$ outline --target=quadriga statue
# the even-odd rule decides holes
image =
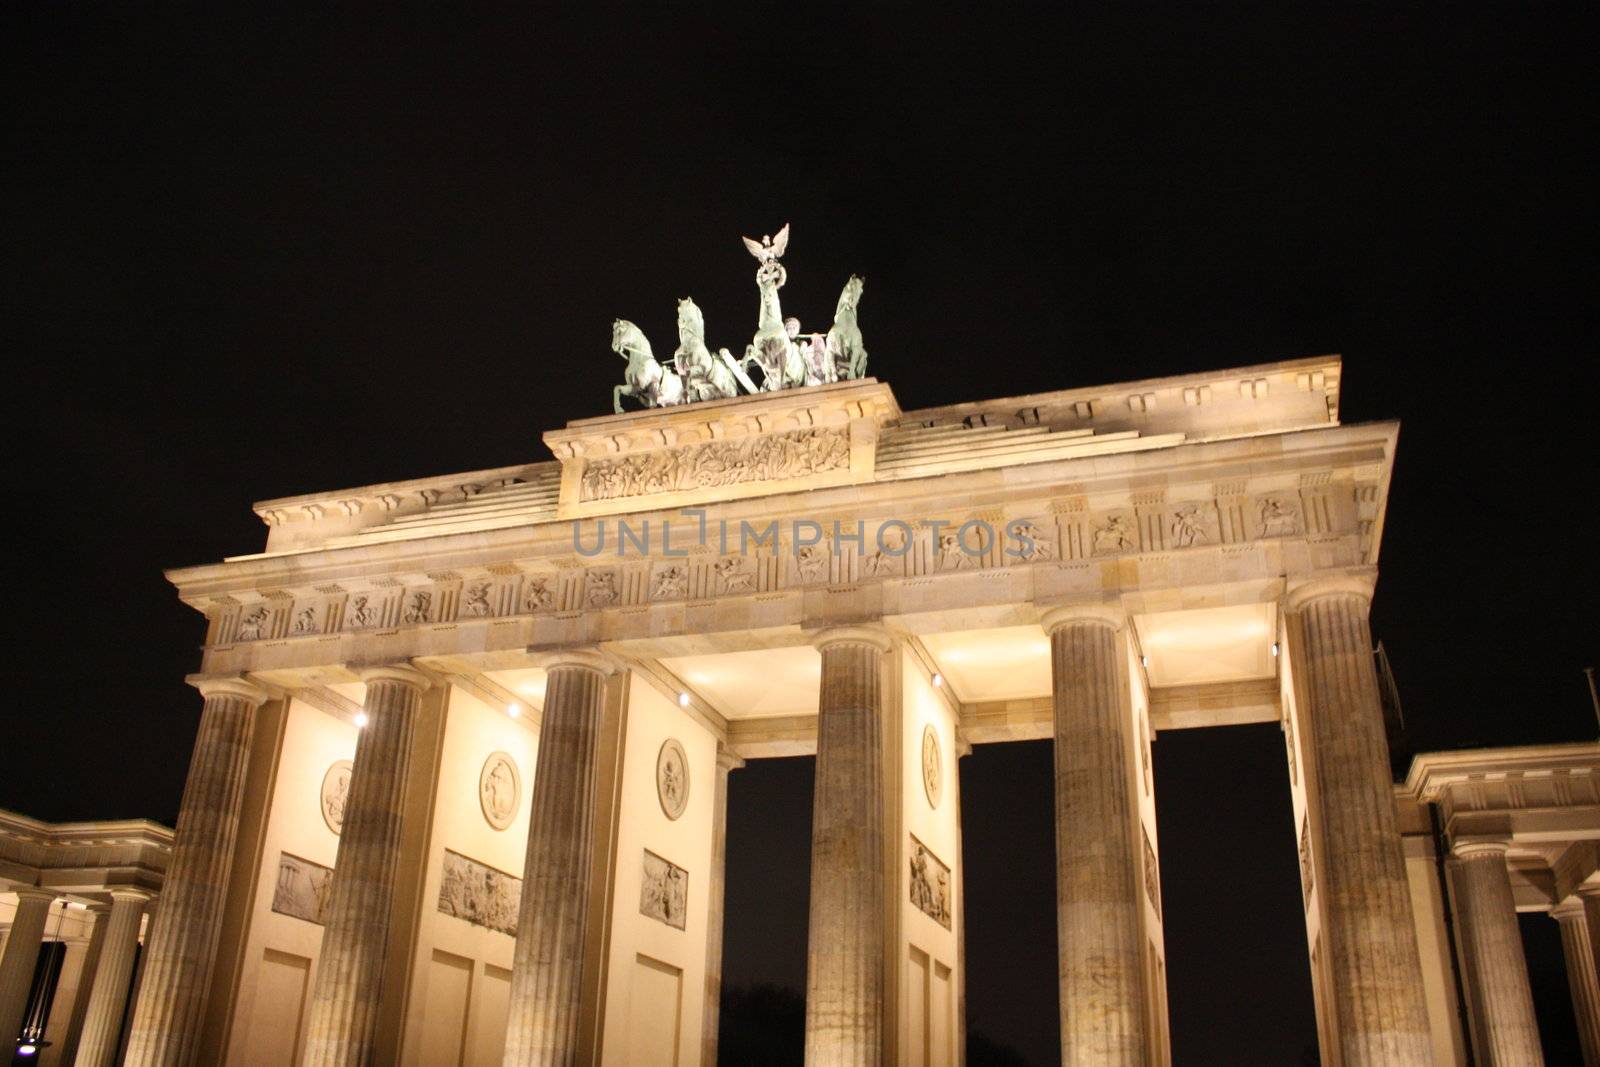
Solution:
[[[614,387],[614,411],[619,414],[623,413],[621,398],[626,395],[634,398],[647,407],[667,406],[684,402],[683,379],[676,373],[663,367],[654,357],[650,344],[640,329],[629,321],[618,319],[613,324],[612,349],[627,360],[625,384]]]
[[[739,386],[731,356],[724,348],[714,357],[704,342],[705,328],[703,314],[691,298],[683,298],[678,303],[677,319],[679,346],[674,355],[674,366],[683,383],[684,399],[689,402],[729,398],[739,394]]]
[[[837,379],[856,379],[864,377],[866,372],[867,354],[857,320],[858,310],[864,287],[864,278],[853,274],[844,287],[837,305],[834,323],[826,338],[827,351],[833,362]]]

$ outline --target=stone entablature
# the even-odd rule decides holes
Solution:
[[[549,521],[553,518],[625,512],[644,502],[662,507],[828,486],[1046,461],[1338,425],[1339,358],[1333,355],[1203,374],[1060,391],[901,413],[888,386],[871,379],[576,421],[543,437],[559,460],[461,473],[260,502],[254,509],[269,526],[266,553],[307,551]],[[775,446],[757,446],[753,438],[779,437]],[[840,437],[849,443],[848,466],[837,444]],[[755,469],[730,476],[729,467]]]
[[[1519,908],[1542,909],[1554,906],[1589,878],[1600,884],[1595,862],[1600,844],[1600,743],[1585,742],[1420,754],[1414,759],[1405,782],[1395,790],[1403,821],[1410,833],[1426,833],[1427,820],[1420,806],[1437,804],[1442,831],[1452,849],[1503,848]]]
[[[173,830],[145,819],[67,823],[49,823],[0,809],[0,886],[37,886],[57,893],[97,897],[112,888],[134,888],[158,892],[171,858]]]
[[[403,544],[252,561],[175,573],[185,598],[206,608],[212,620],[210,647],[311,645],[415,630],[474,644],[485,628],[531,644],[542,631],[567,632],[577,616],[615,616],[599,632],[651,634],[701,625],[692,615],[720,602],[735,628],[828,610],[821,604],[780,604],[786,598],[822,593],[887,612],[1005,604],[1080,591],[1268,581],[1288,573],[1368,563],[1373,515],[1362,502],[1378,499],[1378,481],[1356,481],[1379,465],[1390,434],[1340,430],[1347,466],[1312,477],[1287,472],[1194,485],[1107,492],[1087,481],[1062,482],[1061,464],[1039,465],[1037,486],[985,486],[997,498],[983,501],[958,482],[993,483],[992,472],[945,477],[936,499],[904,493],[868,509],[813,494],[808,509],[713,508],[707,521],[728,520],[729,552],[722,553],[714,524],[705,547],[692,543],[694,523],[669,513],[647,517],[675,523],[669,547],[658,524],[648,557],[631,544],[619,559],[613,520],[604,553],[587,560],[574,552],[569,524],[550,524],[432,542],[456,558],[435,561],[405,559]],[[1004,542],[972,556],[938,543],[974,520],[999,531],[1026,522],[1034,555],[1019,558],[1020,543]],[[902,514],[914,516],[903,556],[877,550],[878,531]],[[811,553],[793,551],[795,518],[819,524],[822,541]],[[1262,469],[1282,452],[1253,441],[1206,447],[1238,450]],[[749,522],[753,540],[777,521],[780,543],[739,552],[740,521]],[[600,524],[594,520],[578,528],[585,547],[594,548]],[[185,580],[210,578],[223,587],[207,594]],[[987,535],[975,528],[967,540],[978,545]],[[865,529],[861,545],[848,539],[854,529]],[[312,561],[330,568],[324,576],[310,571]]]

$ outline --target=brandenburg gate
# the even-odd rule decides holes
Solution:
[[[812,1065],[957,1064],[964,1041],[963,855],[958,760],[973,744],[1054,738],[1061,1030],[1064,1064],[1167,1063],[1164,938],[1150,746],[1160,730],[1281,721],[1305,893],[1305,924],[1325,1063],[1427,1063],[1450,1026],[1427,1003],[1450,965],[1419,949],[1413,883],[1397,819],[1368,624],[1398,424],[1340,424],[1341,361],[1330,356],[903,412],[889,384],[866,376],[854,278],[825,337],[778,316],[782,233],[759,245],[762,326],[742,362],[705,348],[699,309],[680,306],[678,354],[658,364],[640,330],[619,321],[613,339],[629,370],[618,396],[650,405],[545,432],[548,461],[268,501],[255,507],[268,529],[263,551],[169,572],[181,598],[208,619],[195,687],[205,701],[169,871],[145,954],[127,1064],[708,1064],[716,1062],[727,778],[750,759],[816,754],[805,1052]]]

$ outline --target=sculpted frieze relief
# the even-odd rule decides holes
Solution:
[[[640,913],[680,930],[685,930],[688,893],[688,871],[646,849],[642,857]]]
[[[1050,506],[1044,515],[1034,508],[1008,516],[1002,511],[884,519],[818,517],[791,524],[757,521],[748,532],[731,523],[722,536],[699,520],[675,519],[670,541],[658,524],[647,534],[637,528],[623,557],[614,519],[583,521],[614,524],[602,542],[594,525],[587,525],[576,557],[498,563],[455,572],[430,573],[431,585],[405,584],[401,576],[372,578],[294,600],[281,591],[219,599],[213,629],[217,641],[253,642],[553,613],[619,609],[680,601],[755,596],[805,588],[986,573],[999,576],[1004,568],[1063,565],[1141,553],[1234,550],[1251,542],[1300,537],[1351,537],[1353,544],[1370,545],[1373,506],[1351,481],[1207,499],[1153,499],[1141,506]]]
[[[325,925],[325,914],[331,890],[333,869],[288,853],[280,853],[279,873],[271,906],[272,911],[319,925]]]
[[[592,501],[713,488],[743,483],[795,479],[849,467],[850,457],[848,433],[842,429],[806,429],[734,441],[713,441],[613,459],[594,459],[587,462],[581,479],[581,500]]]
[[[556,610],[557,604],[555,583],[553,578],[541,575],[530,575],[524,581],[521,600],[522,608],[525,613],[534,614]]]
[[[931,918],[948,929],[952,929],[952,909],[950,868],[920,842],[914,835],[910,835],[910,855],[909,892],[911,903]]]
[[[431,591],[421,590],[411,590],[406,594],[402,611],[402,621],[409,624],[420,624],[434,621],[433,595]]]
[[[516,937],[522,880],[446,848],[443,855],[443,865],[438,905],[438,911],[489,930]]]
[[[470,617],[487,617],[497,613],[491,599],[494,592],[494,583],[485,581],[471,583],[464,591],[461,610],[462,615]]]
[[[1156,853],[1149,838],[1148,829],[1141,822],[1141,828],[1143,835],[1143,861],[1144,885],[1147,896],[1158,919],[1161,918],[1162,911],[1158,867]]]

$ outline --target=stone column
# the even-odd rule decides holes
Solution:
[[[1401,839],[1397,826],[1390,765],[1368,623],[1372,574],[1314,580],[1293,591],[1284,604],[1290,616],[1291,668],[1298,673],[1307,707],[1301,708],[1303,743],[1311,750],[1312,792],[1320,815],[1323,865],[1324,945],[1329,960],[1330,996],[1338,1030],[1338,1052],[1347,1066],[1427,1063],[1431,1054],[1431,1037]]]
[[[745,766],[744,761],[719,745],[716,760],[716,775],[714,785],[711,869],[709,873],[705,1002],[703,1017],[703,1067],[716,1067],[718,1048],[722,978],[725,888],[726,827],[728,782],[730,771]]]
[[[1600,1067],[1600,982],[1584,905],[1581,899],[1570,898],[1550,911],[1550,916],[1559,923],[1572,1002],[1586,1067]]]
[[[1149,1062],[1139,862],[1134,843],[1135,808],[1128,772],[1134,730],[1122,675],[1126,654],[1118,635],[1126,617],[1119,608],[1087,606],[1052,609],[1040,621],[1050,637],[1053,679],[1056,849],[1060,1020],[1063,1064],[1140,1065]]]
[[[76,1067],[111,1067],[118,1048],[132,976],[143,912],[152,895],[147,891],[118,889],[111,892],[112,904],[101,945],[100,957],[94,973],[75,1061]]]
[[[576,1061],[595,817],[598,743],[610,662],[595,652],[573,651],[551,658],[542,717],[514,957],[504,1063],[508,1067],[563,1067]]]
[[[9,1056],[24,1020],[41,943],[51,905],[55,899],[55,893],[32,887],[15,889],[18,900],[15,916],[6,937],[3,955],[0,955],[0,1047]]]
[[[1590,946],[1592,956],[1597,962],[1597,968],[1600,968],[1600,884],[1585,884],[1578,887],[1577,895],[1584,908]]]
[[[814,795],[808,943],[805,1063],[810,1067],[879,1067],[883,1052],[885,912],[882,661],[891,644],[881,628],[850,627],[824,631],[813,640],[822,657]]]
[[[67,1012],[58,1035],[57,1064],[69,1065],[74,1062],[92,987],[109,922],[110,905],[96,903],[88,907],[90,930],[87,937],[80,938],[81,945],[71,945],[61,980],[64,984],[73,964],[72,951],[74,947],[81,953],[78,957],[70,1002],[62,1003],[63,985],[58,985],[57,1001]]]
[[[240,678],[194,679],[205,701],[179,815],[172,860],[163,884],[164,904],[148,939],[142,981],[134,1012],[125,1064],[129,1067],[186,1067],[193,1062],[218,944],[228,879],[233,861],[256,710],[267,698],[266,690]]]
[[[399,664],[363,669],[365,723],[358,737],[312,993],[304,1067],[357,1067],[370,1061],[390,928],[405,795],[421,694],[432,684],[429,677],[409,666]]]
[[[1506,864],[1507,846],[1503,843],[1455,845],[1449,867],[1472,1026],[1472,1041],[1476,1062],[1483,1067],[1542,1065],[1543,1061],[1525,956]]]

